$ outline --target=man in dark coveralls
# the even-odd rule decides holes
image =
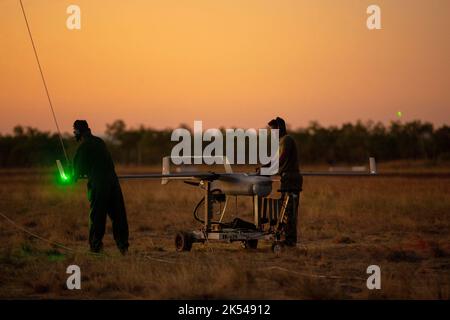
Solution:
[[[298,152],[295,140],[291,136],[287,134],[285,121],[281,118],[277,117],[276,119],[271,120],[268,124],[271,129],[279,129],[279,169],[278,173],[281,178],[281,183],[282,201],[288,194],[291,196],[287,206],[284,222],[285,227],[285,245],[290,246],[296,246],[297,240],[297,229],[298,211],[303,180],[299,170],[299,165]]]
[[[111,156],[104,142],[101,138],[92,135],[88,123],[84,120],[76,120],[73,125],[75,138],[80,144],[76,152],[73,163],[73,176],[75,181],[81,177],[87,176],[88,180],[87,186],[88,190],[88,198],[90,202],[89,229],[89,238],[90,250],[97,253],[102,251],[103,245],[102,240],[105,232],[106,222],[106,217],[108,214],[112,222],[113,231],[113,235],[118,248],[122,254],[126,254],[129,246],[128,239],[129,234],[128,229],[127,217],[122,193]]]

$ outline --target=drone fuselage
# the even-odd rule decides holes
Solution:
[[[211,190],[220,190],[223,194],[227,195],[242,196],[255,196],[264,197],[268,195],[272,192],[272,180],[270,177],[257,175],[250,175],[243,173],[235,173],[232,175],[221,175],[218,179],[211,182]]]

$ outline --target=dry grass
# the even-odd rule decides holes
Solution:
[[[191,253],[175,253],[172,237],[177,230],[198,228],[190,212],[202,193],[194,188],[177,182],[162,187],[157,181],[122,181],[129,219],[131,239],[131,253],[126,257],[120,256],[115,248],[109,221],[105,242],[107,256],[92,256],[87,253],[87,218],[88,206],[84,183],[72,187],[56,186],[48,176],[16,172],[12,174],[3,171],[0,177],[0,211],[8,215],[20,225],[44,237],[75,249],[75,253],[54,247],[14,229],[4,220],[0,220],[0,298],[83,298],[186,299],[247,298],[278,299],[364,299],[368,298],[385,299],[450,299],[450,179],[358,178],[305,178],[299,225],[301,248],[288,250],[279,257],[272,255],[268,242],[255,251],[246,251],[237,244],[195,244]],[[66,267],[71,264],[80,265],[82,273],[82,290],[66,290]],[[366,288],[366,267],[372,264],[380,265],[382,272],[382,289],[371,291]],[[237,216],[246,217],[250,211],[250,204],[241,199]],[[325,275],[331,278],[321,278],[314,275]],[[230,218],[236,213],[231,207]]]

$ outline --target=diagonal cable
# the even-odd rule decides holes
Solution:
[[[47,86],[42,68],[40,62],[36,48],[32,35],[28,21],[22,1],[23,0],[19,0],[27,28],[28,32],[32,45],[35,56],[43,83],[48,100],[53,117],[57,130],[59,138],[60,143],[67,163],[69,163],[69,159],[64,145],[62,136],[58,123],[52,102],[50,96],[49,91]]]

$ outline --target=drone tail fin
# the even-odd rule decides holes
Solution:
[[[170,157],[168,156],[162,158],[162,175],[169,175],[170,173]],[[162,178],[161,183],[163,185],[167,184],[169,181],[169,179],[167,178]]]
[[[369,170],[370,174],[377,174],[376,162],[374,157],[370,157],[369,160]]]

